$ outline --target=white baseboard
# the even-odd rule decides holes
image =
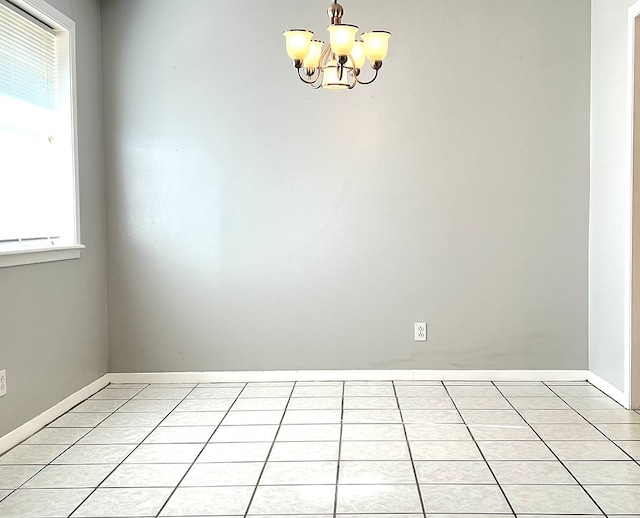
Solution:
[[[78,391],[13,431],[0,438],[0,454],[20,443],[54,420],[110,383],[188,383],[233,382],[302,381],[356,381],[361,380],[384,381],[394,380],[403,381],[421,380],[466,381],[582,381],[587,380],[614,399],[625,406],[625,394],[596,375],[586,370],[341,370],[298,370],[296,371],[239,371],[140,373],[115,373],[107,374]]]
[[[7,451],[28,438],[39,430],[59,417],[78,404],[109,384],[109,373],[74,393],[59,403],[55,405],[16,429],[1,437],[0,438],[0,454]]]
[[[617,388],[593,372],[588,372],[588,380],[591,384],[616,401],[626,408],[630,408],[630,401],[628,395],[623,391]]]
[[[478,381],[587,381],[588,371],[584,370],[293,370],[291,371],[230,371],[208,372],[173,372],[151,373],[113,373],[109,375],[111,383],[193,383],[291,381],[348,381],[367,380],[380,381],[395,380],[409,381],[413,380]]]

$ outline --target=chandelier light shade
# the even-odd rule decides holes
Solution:
[[[310,43],[310,48],[308,53],[303,60],[303,64],[306,69],[315,69],[319,67],[320,60],[322,53],[324,42],[316,40],[312,40]]]
[[[353,62],[354,67],[357,69],[361,69],[366,61],[366,57],[364,45],[364,41],[359,40],[354,43],[354,46],[351,52],[350,56]]]
[[[286,44],[289,57],[295,61],[302,60],[306,57],[309,52],[311,44],[311,39],[313,35],[313,32],[305,30],[301,30],[295,29],[296,30],[285,31]]]
[[[327,28],[330,35],[330,44],[332,52],[337,56],[348,56],[353,48],[358,27],[351,25],[331,25]]]
[[[340,89],[352,89],[357,84],[371,84],[376,78],[388,51],[388,44],[391,34],[386,31],[372,31],[363,33],[361,40],[357,38],[358,26],[342,24],[343,7],[335,1],[328,7],[328,14],[331,23],[328,27],[330,44],[326,45],[323,41],[313,39],[313,32],[305,29],[293,29],[284,31],[287,54],[292,60],[301,80],[315,88]],[[368,58],[374,76],[368,81],[361,80],[360,73]]]
[[[372,62],[378,61],[382,62],[388,53],[388,42],[390,37],[390,33],[381,31],[372,31],[363,34],[362,36],[364,43],[364,50],[367,58]]]

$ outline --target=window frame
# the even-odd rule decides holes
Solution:
[[[56,31],[56,38],[62,39],[68,65],[69,93],[70,141],[71,169],[70,173],[73,177],[73,185],[74,243],[66,245],[38,248],[19,246],[3,249],[0,253],[0,267],[6,267],[74,259],[80,258],[81,250],[85,248],[81,243],[80,215],[78,150],[77,113],[76,72],[76,41],[75,22],[43,0],[0,0],[4,3],[8,3],[27,13]]]

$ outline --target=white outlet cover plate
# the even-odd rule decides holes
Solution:
[[[6,374],[6,370],[0,370],[0,397],[6,395],[7,391]]]
[[[427,330],[426,323],[415,323],[414,328],[414,340],[417,341],[426,341],[426,334]]]

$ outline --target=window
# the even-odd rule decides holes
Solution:
[[[0,266],[10,266],[79,257],[81,248],[78,216],[77,175],[73,73],[74,65],[74,23],[41,0],[0,0]]]

